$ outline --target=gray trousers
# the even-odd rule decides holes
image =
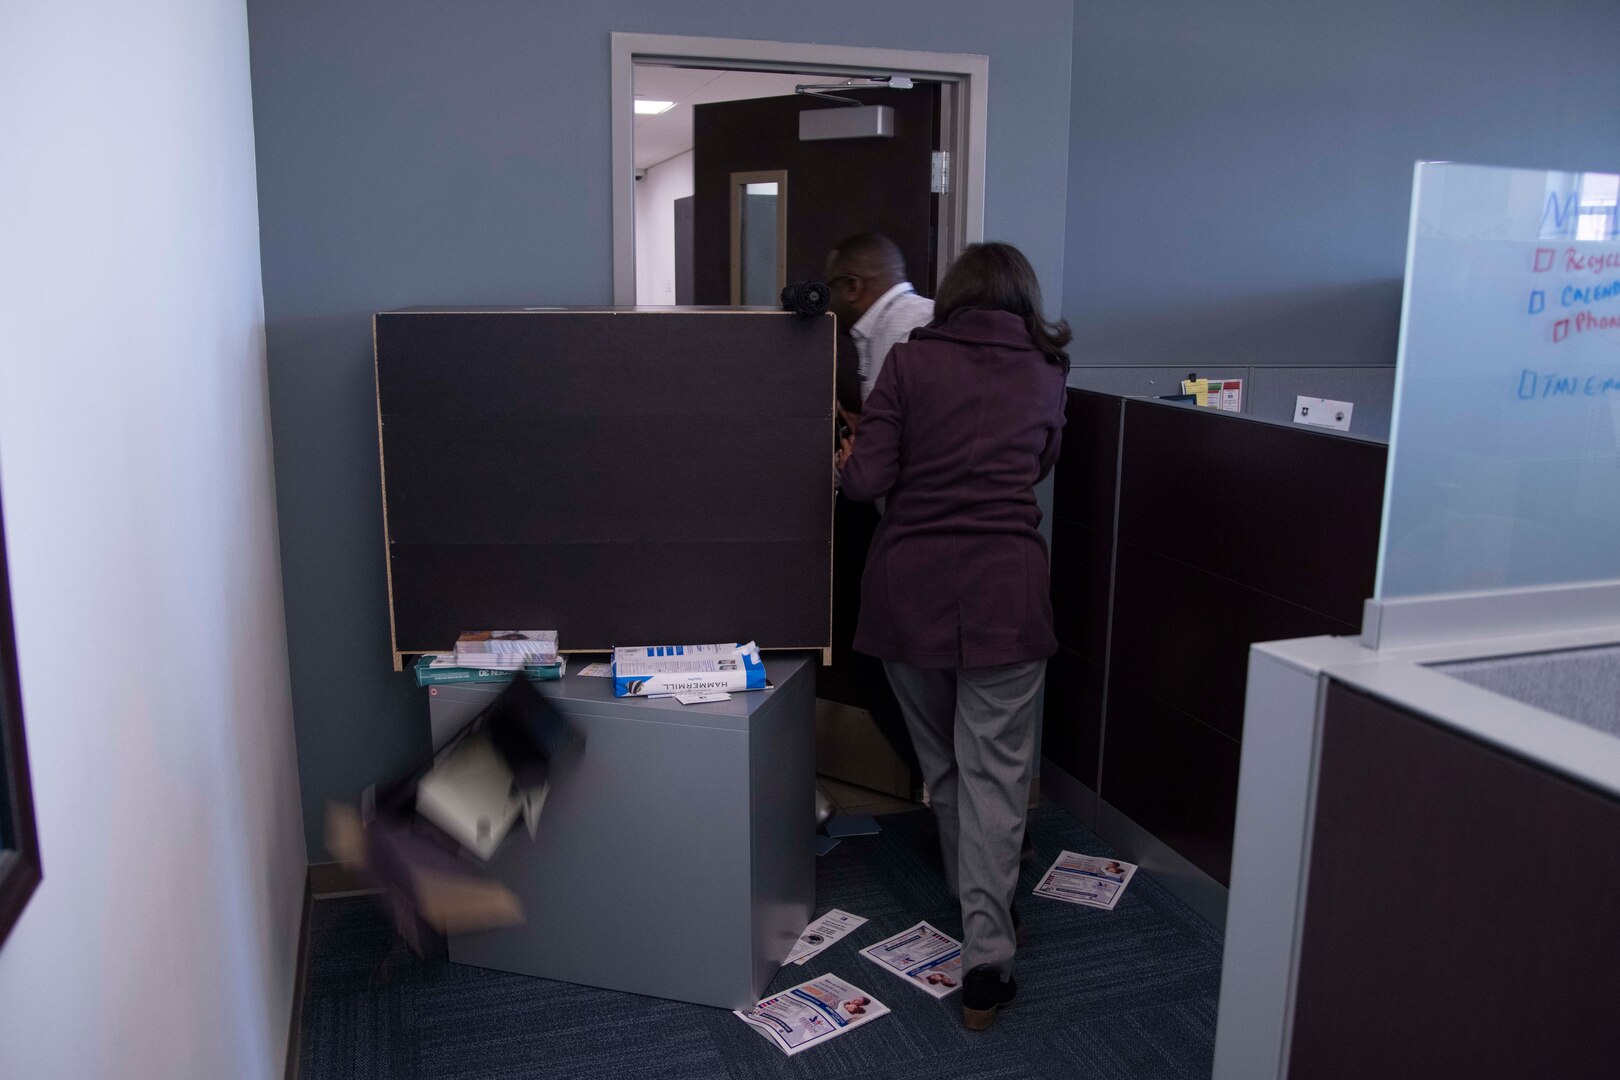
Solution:
[[[1003,977],[1011,975],[1016,942],[1010,911],[1017,884],[1046,661],[1042,659],[1004,667],[965,669],[921,669],[889,660],[883,663],[914,741],[931,807],[937,816],[947,889],[960,900],[964,935],[964,972],[988,964]]]

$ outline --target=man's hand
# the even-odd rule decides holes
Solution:
[[[838,417],[849,429],[852,436],[857,432],[861,417],[860,414],[851,414],[840,403],[835,403],[836,412]]]
[[[837,467],[841,470],[846,464],[853,451],[853,443],[854,435],[843,437],[840,441],[840,448],[837,457]]]

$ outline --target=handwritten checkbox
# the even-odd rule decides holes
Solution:
[[[1556,322],[1553,329],[1553,340],[1555,343],[1563,340],[1568,336],[1570,327],[1570,319],[1563,319]]]
[[[1542,290],[1533,290],[1530,294],[1528,313],[1533,315],[1539,313],[1545,309],[1545,292]]]
[[[1534,271],[1538,273],[1550,271],[1553,267],[1556,255],[1556,249],[1538,248],[1535,255]]]

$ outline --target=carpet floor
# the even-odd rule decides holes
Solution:
[[[1030,815],[1037,858],[1024,869],[1018,896],[1027,939],[1017,958],[1018,1000],[983,1034],[962,1028],[959,994],[938,1002],[858,957],[859,949],[924,919],[960,938],[960,918],[929,855],[931,824],[925,811],[883,817],[881,835],[847,839],[818,862],[816,914],[838,906],[870,921],[816,959],[777,974],[772,993],[826,972],[837,973],[876,995],[893,1013],[790,1059],[729,1012],[419,958],[397,946],[380,904],[371,896],[321,900],[312,909],[300,1064],[302,1080],[515,1080],[519,1078],[717,1080],[780,1078],[1011,1080],[1192,1080],[1210,1076],[1222,941],[1219,933],[1146,873],[1138,872],[1114,912],[1106,912],[1028,895],[1045,869],[1063,849],[1102,855],[1117,854],[1062,809],[1045,802]]]

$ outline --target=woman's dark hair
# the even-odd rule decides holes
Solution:
[[[1007,311],[1022,318],[1036,347],[1067,372],[1071,366],[1065,348],[1073,336],[1066,321],[1049,322],[1043,317],[1040,289],[1036,276],[1026,257],[1012,245],[996,242],[969,245],[952,265],[935,293],[934,326],[943,325],[957,310],[973,308]]]

